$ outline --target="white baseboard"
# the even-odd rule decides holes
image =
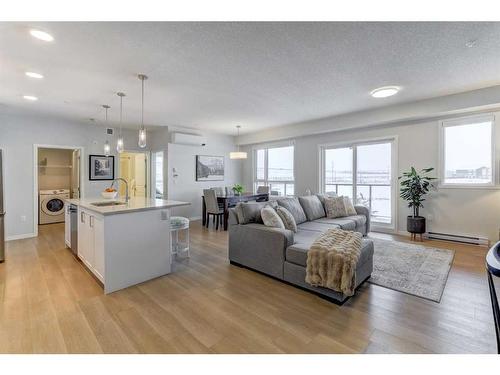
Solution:
[[[202,218],[201,216],[197,216],[195,217],[190,217],[188,218],[190,222],[191,221],[198,221],[202,219]]]
[[[26,234],[22,234],[18,235],[8,236],[6,237],[6,241],[10,241],[23,239],[35,237],[38,236],[34,233],[28,233]]]

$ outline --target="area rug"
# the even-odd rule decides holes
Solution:
[[[406,243],[375,238],[369,238],[373,240],[375,249],[374,256],[374,269],[371,278],[367,281],[374,284],[437,302],[440,302],[454,257],[454,251],[427,247],[420,245]]]

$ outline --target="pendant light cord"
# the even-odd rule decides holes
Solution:
[[[142,96],[141,103],[142,107],[141,112],[141,130],[144,130],[144,78],[142,78]]]
[[[122,136],[122,106],[123,96],[120,96],[120,139]]]

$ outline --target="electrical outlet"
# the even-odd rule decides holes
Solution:
[[[24,215],[21,216],[21,221],[24,222],[26,222],[26,216]]]
[[[428,214],[427,217],[427,219],[428,221],[432,221],[433,219],[433,215],[432,214]]]

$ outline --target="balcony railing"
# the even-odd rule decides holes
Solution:
[[[368,207],[371,213],[371,218],[372,222],[384,224],[389,224],[392,222],[391,195],[391,184],[356,184],[357,196],[355,200],[355,204],[360,204]],[[325,192],[327,193],[332,192],[338,195],[344,195],[349,196],[352,200],[353,190],[353,184],[345,183],[327,183],[325,186]]]

